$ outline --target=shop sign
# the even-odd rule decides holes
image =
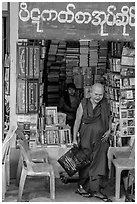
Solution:
[[[19,19],[19,38],[43,39],[94,39],[98,38],[116,40],[124,39],[129,40],[134,40],[135,36],[135,2],[70,2],[24,2],[19,4],[19,11],[18,15]]]

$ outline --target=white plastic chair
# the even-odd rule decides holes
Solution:
[[[36,163],[32,162],[32,160],[30,156],[29,151],[28,153],[24,147],[24,145],[23,141],[20,140],[19,142],[19,146],[21,151],[21,154],[23,161],[22,171],[19,186],[17,202],[21,202],[24,186],[27,176],[34,176],[32,177],[41,176],[45,176],[50,178],[50,197],[54,202],[55,196],[55,179],[53,167],[51,164],[45,163]]]
[[[12,143],[14,140],[13,141],[15,134],[16,127],[12,127],[8,132],[5,139],[4,140],[2,146],[2,200],[5,200],[5,194],[7,190],[7,186],[11,185],[10,184],[10,152]]]
[[[135,168],[135,142],[134,140],[133,145],[131,149],[131,152],[129,156],[130,157],[125,158],[123,155],[123,157],[119,157],[115,159],[112,160],[112,164],[114,165],[116,171],[116,175],[115,190],[115,201],[118,202],[121,200],[120,197],[120,188],[121,176],[121,172],[124,170],[131,170]]]
[[[19,128],[17,128],[16,133],[18,139],[19,140],[17,141],[22,140],[24,144],[23,145],[27,153],[28,151],[32,161],[37,163],[41,163],[46,162],[47,164],[49,159],[48,152],[47,153],[46,149],[40,149],[38,148],[33,150],[29,148],[28,143],[28,142],[25,137],[23,131]],[[22,158],[20,154],[19,159],[17,170],[16,179],[16,185],[19,185],[20,176],[21,176],[22,167],[23,163],[22,162]]]

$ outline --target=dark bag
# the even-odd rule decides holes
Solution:
[[[69,176],[72,176],[77,172],[88,164],[90,163],[90,161],[85,153],[78,147],[72,147],[71,149],[58,159],[59,164],[63,167]]]
[[[128,179],[127,177],[128,181],[127,184],[126,197],[125,201],[128,202],[135,202],[135,169],[131,169],[133,170],[129,170],[128,175]]]

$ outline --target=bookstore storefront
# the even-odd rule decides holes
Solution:
[[[29,141],[30,148],[44,147],[48,149],[49,153],[54,160],[53,155],[60,156],[71,146],[71,132],[70,127],[66,124],[65,117],[59,113],[57,107],[60,98],[66,87],[66,83],[73,82],[77,89],[77,93],[81,99],[88,96],[91,86],[97,82],[102,83],[105,87],[105,95],[109,101],[113,118],[112,129],[114,133],[110,142],[113,147],[119,147],[131,145],[134,139],[135,131],[135,6],[133,2],[104,2],[106,3],[98,2],[76,2],[72,3],[62,2],[28,2],[18,4],[18,23],[17,27],[18,37],[16,41],[16,56],[13,57],[16,59],[16,71],[14,68],[14,80],[16,74],[16,102],[14,98],[13,100],[16,107],[11,109],[16,117],[17,126],[23,129],[26,137]]]

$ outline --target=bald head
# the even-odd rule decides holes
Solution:
[[[102,90],[103,94],[104,92],[104,86],[100,83],[95,83],[91,88],[91,90],[92,92],[99,89]]]

